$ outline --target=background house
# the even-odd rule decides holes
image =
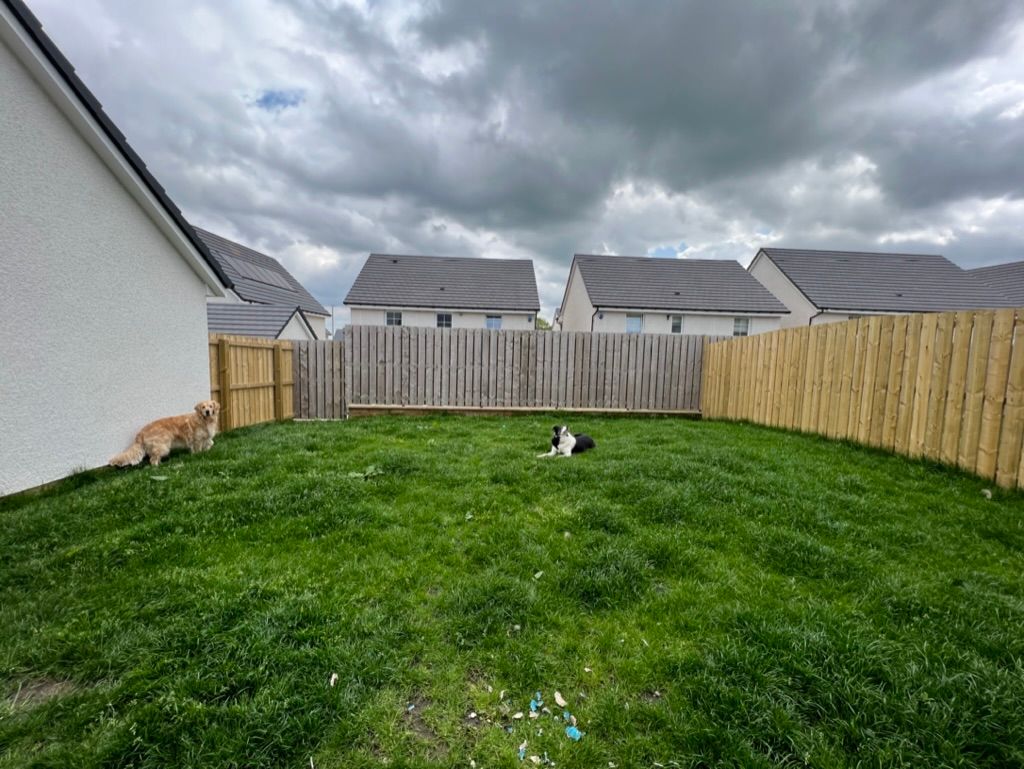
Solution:
[[[194,228],[214,259],[233,283],[232,291],[225,298],[211,298],[208,314],[209,332],[295,340],[327,339],[326,320],[331,314],[277,260],[253,249],[200,228]]]
[[[791,313],[783,320],[783,326],[796,326],[840,321],[865,315],[944,311],[1008,306],[1013,303],[999,290],[939,255],[856,252],[761,248],[748,268],[749,273],[783,302]]]
[[[968,271],[992,290],[996,291],[1005,296],[1015,307],[1024,307],[1024,260],[974,269]]]
[[[351,310],[351,324],[356,325],[397,325],[445,328],[534,329],[540,305],[532,260],[519,260],[371,254],[362,268],[344,302]]]
[[[0,443],[0,496],[52,481],[78,470],[104,464],[110,456],[126,447],[139,427],[156,417],[189,411],[197,401],[210,397],[206,305],[207,296],[223,296],[231,284],[179,212],[21,1],[0,0],[0,239],[0,300],[4,321],[0,334],[0,393],[3,433]]]
[[[778,328],[787,308],[733,260],[664,259],[645,257],[603,256],[576,254],[573,260],[557,322],[562,331],[577,331],[735,335],[756,334]]]
[[[311,325],[306,314],[298,307],[289,307],[278,305],[262,305],[237,302],[211,302],[207,306],[208,326],[210,333],[215,333],[288,340],[303,341],[324,338],[317,335]]]

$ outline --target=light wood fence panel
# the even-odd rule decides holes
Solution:
[[[227,335],[211,334],[209,340],[210,381],[211,398],[221,403],[220,427],[222,431],[258,423],[291,419],[294,415],[293,400],[294,381],[293,342]]]
[[[707,346],[700,407],[703,417],[749,421],[844,439],[957,466],[1008,487],[1024,487],[1024,310],[1000,309],[903,316],[875,316],[841,323],[782,330],[751,338],[718,341]]]

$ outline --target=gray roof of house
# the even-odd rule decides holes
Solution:
[[[195,231],[223,270],[229,275],[234,285],[234,291],[245,301],[268,305],[280,305],[293,311],[298,305],[304,312],[326,316],[330,314],[277,260],[243,245],[197,227]]]
[[[527,311],[538,312],[540,305],[533,262],[526,260],[375,254],[370,254],[343,303],[350,305]]]
[[[575,254],[573,263],[578,267],[591,302],[596,307],[605,307],[710,312],[762,313],[780,315],[789,313],[787,308],[734,260],[683,259]]]
[[[212,302],[207,304],[208,328],[209,333],[216,333],[271,338],[276,338],[296,312],[302,313],[301,309],[295,306],[249,304],[229,302]]]
[[[999,291],[1009,299],[1015,306],[1024,307],[1024,261],[1008,263],[973,269],[969,271],[989,287]]]
[[[2,0],[9,10],[62,78],[68,87],[134,171],[214,273],[224,287],[232,288],[231,281],[187,222],[179,209],[149,170],[141,158],[128,143],[126,138],[105,112],[100,102],[77,75],[74,68],[44,31],[42,25],[22,0]]]
[[[775,248],[762,248],[759,253],[766,254],[807,298],[820,309],[857,311],[926,312],[1006,306],[1012,304],[1006,296],[940,255],[807,250]]]

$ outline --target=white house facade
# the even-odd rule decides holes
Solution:
[[[564,331],[742,336],[778,329],[785,309],[774,297],[745,273],[738,263],[719,260],[656,259],[645,257],[595,256],[577,254],[573,260],[562,304],[556,319],[557,327]]]
[[[535,314],[531,312],[517,312],[506,310],[494,310],[490,312],[449,308],[433,308],[429,309],[397,306],[388,308],[351,306],[351,325],[392,325],[416,327],[447,328],[485,328],[509,330],[530,330],[535,328]]]
[[[230,281],[213,266],[178,212],[144,169],[135,165],[96,102],[65,64],[55,64],[55,48],[20,2],[0,1],[0,217],[0,299],[4,320],[0,333],[0,496],[59,479],[81,469],[97,467],[128,444],[139,427],[157,417],[186,412],[210,393],[206,314],[207,296],[223,295]]]
[[[343,303],[351,309],[351,325],[398,326],[445,328],[472,328],[502,330],[529,330],[535,327],[540,304],[532,261],[480,258],[370,254]]]

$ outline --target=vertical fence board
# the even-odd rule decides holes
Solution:
[[[968,354],[968,373],[966,382],[960,440],[957,461],[958,466],[971,472],[975,471],[980,434],[982,410],[984,399],[985,380],[988,366],[994,316],[993,312],[982,312],[975,315],[970,350]]]
[[[1005,394],[1005,403],[999,443],[995,478],[999,486],[1010,488],[1017,484],[1024,431],[1024,316],[1017,318],[1011,332],[1011,350]]]
[[[952,355],[953,333],[955,316],[951,312],[937,315],[935,341],[928,404],[928,413],[923,452],[924,457],[936,460],[940,458],[945,420],[945,408],[947,399]]]
[[[1002,412],[1007,390],[1007,384],[1014,328],[1014,309],[996,310],[994,317],[989,355],[989,364],[985,382],[977,460],[975,471],[979,475],[986,478],[994,478],[997,464],[997,454],[1002,417]]]

